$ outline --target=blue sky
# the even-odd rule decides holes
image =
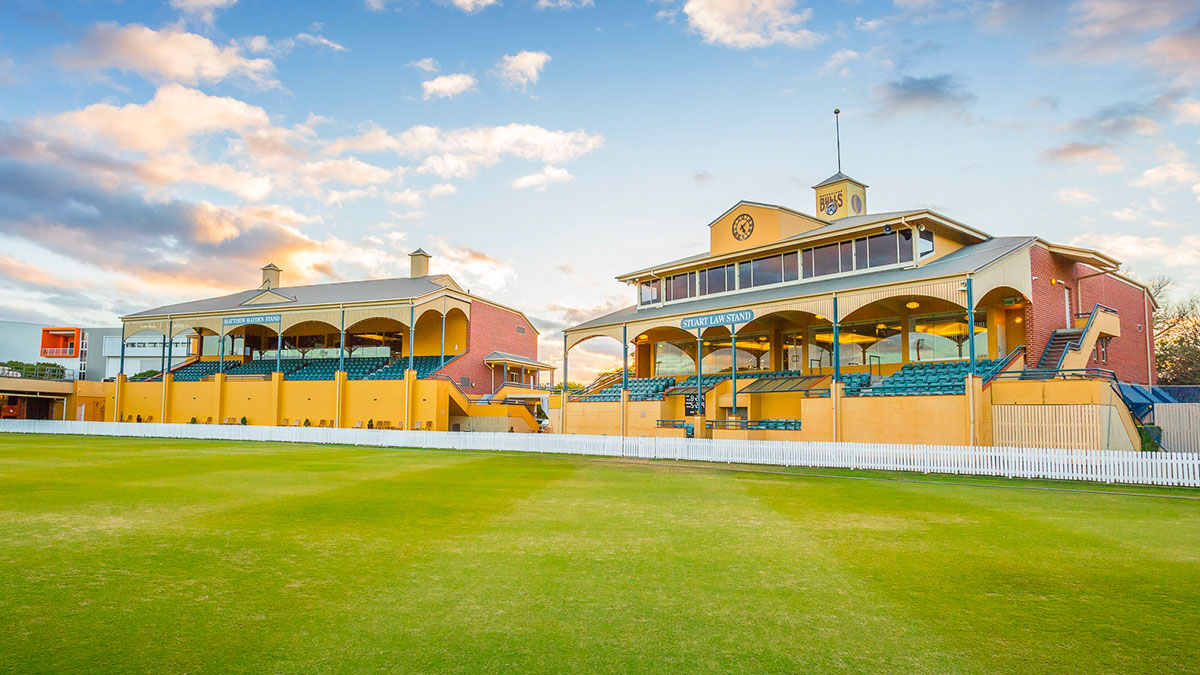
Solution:
[[[432,266],[476,291],[527,311],[543,331],[543,357],[556,362],[561,327],[629,303],[633,293],[612,279],[617,273],[705,250],[708,221],[742,198],[813,211],[811,185],[835,171],[832,108],[842,109],[843,168],[867,184],[871,212],[926,206],[995,234],[1035,234],[1054,241],[1103,248],[1141,278],[1170,273],[1184,293],[1200,288],[1200,95],[1200,8],[1181,0],[798,2],[787,0],[443,0],[359,0],[285,3],[260,0],[68,1],[11,0],[0,12],[0,318],[105,326],[127,311],[256,286],[259,266],[274,260],[290,283],[405,275],[408,251],[419,246],[434,254]],[[612,363],[618,346],[592,341],[573,360],[582,376]]]

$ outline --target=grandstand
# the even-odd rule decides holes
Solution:
[[[1046,429],[1046,445],[1078,442],[1074,430],[1104,425],[1103,447],[1141,447],[1129,406],[1139,407],[1131,383],[1153,383],[1152,302],[1144,286],[1120,273],[1119,262],[1102,252],[1056,244],[1034,236],[996,237],[926,208],[873,213],[867,211],[867,185],[839,172],[814,186],[818,217],[780,206],[741,200],[708,224],[710,249],[617,276],[635,289],[632,305],[565,330],[564,364],[572,348],[591,338],[621,341],[628,377],[595,385],[563,404],[560,427],[568,433],[648,435],[983,444],[1008,442],[1026,428]]]
[[[351,427],[377,423],[388,428],[447,430],[538,431],[549,407],[539,379],[552,367],[537,361],[537,330],[522,313],[463,290],[449,275],[429,274],[429,255],[419,249],[411,254],[409,277],[287,287],[279,282],[283,271],[274,265],[263,266],[261,286],[236,293],[146,310],[122,317],[124,338],[140,334],[195,335],[196,353],[166,373],[157,373],[141,382],[120,375],[111,387],[105,416],[112,420],[149,419],[175,422],[277,424]],[[175,363],[169,341],[163,363]]]

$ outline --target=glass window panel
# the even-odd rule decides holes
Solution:
[[[914,317],[910,318],[910,361],[923,361],[967,359],[969,355],[968,325],[965,313],[947,313]],[[977,358],[984,358],[988,356],[986,316],[984,312],[976,312],[975,345]]]
[[[821,276],[839,273],[839,248],[837,244],[832,244],[814,248],[814,276]]]
[[[933,234],[930,230],[920,231],[918,246],[920,257],[923,257],[934,252],[934,239]]]
[[[738,289],[747,289],[752,287],[751,278],[751,264],[748,260],[747,262],[738,263]]]
[[[856,269],[864,269],[868,268],[867,240],[864,238],[860,238],[855,240],[854,244],[855,248],[855,261]]]
[[[900,318],[889,318],[865,322],[841,325],[839,329],[839,361],[842,366],[872,366],[878,364],[893,364],[902,362],[902,324]]]
[[[663,377],[695,374],[696,370],[694,361],[695,341],[682,341],[680,342],[659,342],[654,344],[655,366],[655,375]]]
[[[726,291],[726,271],[724,267],[718,267],[707,270],[706,276],[708,280],[707,283],[708,293],[718,293]]]
[[[783,255],[783,277],[784,281],[793,281],[799,278],[798,260],[799,256],[797,252],[791,252]]]
[[[688,274],[687,287],[688,297],[695,297],[697,294],[697,272],[692,272]]]
[[[813,370],[824,368],[831,368],[833,364],[832,335],[832,326],[827,324],[820,326],[814,326],[809,329],[809,340],[808,361],[805,365],[806,369]]]
[[[753,261],[753,282],[754,286],[760,286],[782,282],[782,260],[781,256],[770,256]]]
[[[661,301],[661,280],[655,280],[651,282],[651,288],[652,302],[657,303]]]
[[[874,267],[897,263],[897,237],[895,232],[888,234],[882,234],[869,237],[868,244],[869,266]]]
[[[899,258],[900,262],[909,262],[913,260],[912,230],[904,229],[899,232]]]
[[[735,281],[735,267],[733,264],[726,266],[726,290],[731,291],[736,289]]]
[[[706,295],[709,293],[707,284],[708,276],[707,270],[700,272],[698,278],[699,287],[698,291],[699,295]]]
[[[813,259],[813,249],[806,249],[802,251],[802,274],[803,278],[812,278],[814,266]]]
[[[674,299],[678,300],[690,297],[688,282],[689,278],[687,274],[680,274],[673,277],[674,293]]]
[[[841,272],[848,272],[854,270],[853,255],[853,242],[848,240],[840,243],[840,268]]]
[[[642,282],[640,289],[640,303],[644,305],[653,302],[652,298],[653,298],[650,282]]]

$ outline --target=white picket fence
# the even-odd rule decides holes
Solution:
[[[1123,451],[850,443],[726,440],[538,434],[441,432],[256,426],[2,420],[0,433],[71,434],[93,436],[140,437],[229,441],[269,441],[453,450],[502,451],[788,466],[838,468],[1073,480],[1171,486],[1200,487],[1200,454],[1176,452],[1145,453]]]
[[[1166,403],[1154,405],[1154,423],[1163,429],[1162,445],[1170,451],[1200,453],[1200,403]]]

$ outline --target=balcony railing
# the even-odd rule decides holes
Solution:
[[[17,366],[12,366],[0,364],[0,377],[63,381],[76,380],[76,370],[53,365],[46,365],[24,364]]]
[[[42,357],[72,357],[76,355],[76,349],[72,347],[73,348],[41,348],[40,352]]]

